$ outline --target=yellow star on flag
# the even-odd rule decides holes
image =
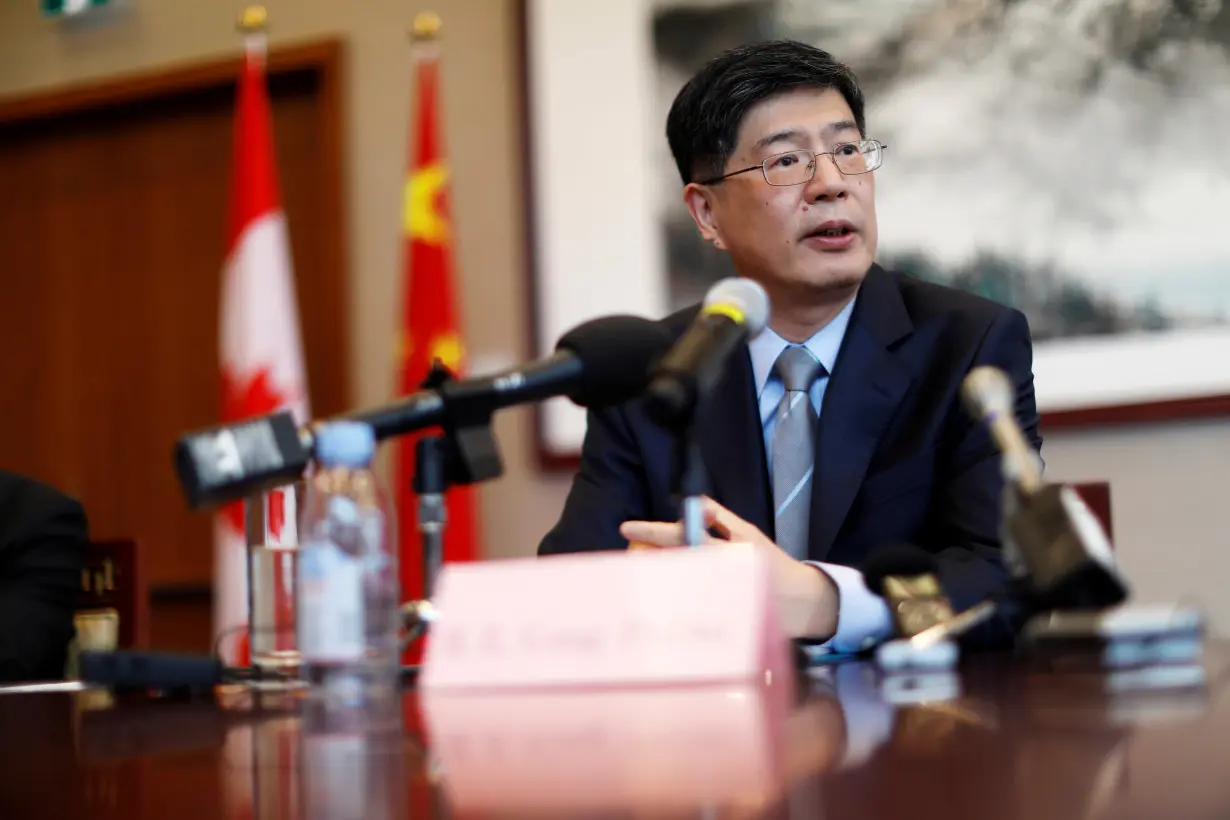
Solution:
[[[430,347],[429,360],[438,360],[455,375],[460,374],[465,353],[463,344],[456,334],[446,333],[434,338]]]
[[[448,178],[448,170],[441,162],[435,162],[410,175],[404,190],[404,211],[406,223],[404,227],[410,238],[432,244],[440,244],[448,238],[448,221],[439,209],[439,196]]]

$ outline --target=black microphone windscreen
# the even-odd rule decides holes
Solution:
[[[619,404],[637,397],[645,389],[651,369],[670,347],[671,339],[665,328],[657,322],[637,316],[615,315],[592,320],[578,326],[563,336],[556,345],[556,351],[569,351],[582,362],[582,374],[576,387],[568,395],[575,403],[583,407],[599,407]]]
[[[861,567],[865,584],[869,590],[883,597],[885,579],[890,576],[915,576],[929,574],[938,576],[938,563],[932,554],[914,544],[903,542],[890,542],[877,547],[869,556]]]
[[[296,481],[302,475],[310,460],[310,452],[302,441],[294,416],[289,410],[183,434],[175,445],[174,464],[183,491],[191,507],[196,508],[224,503],[249,494]]]

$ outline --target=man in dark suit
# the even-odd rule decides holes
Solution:
[[[1039,448],[1029,329],[1022,313],[960,291],[899,276],[876,265],[875,172],[883,161],[884,146],[866,136],[863,96],[852,73],[822,50],[790,41],[742,46],[712,59],[678,94],[667,119],[667,138],[684,183],[684,201],[703,239],[729,253],[738,272],[764,286],[772,305],[770,327],[730,358],[720,381],[698,411],[695,432],[711,485],[708,521],[717,538],[761,544],[772,558],[786,631],[823,649],[851,652],[892,633],[890,616],[882,600],[868,591],[857,568],[880,543],[909,541],[933,553],[954,606],[969,607],[1005,583],[998,530],[1003,482],[997,449],[982,425],[970,419],[958,393],[968,369],[985,363],[1004,369],[1016,385],[1016,419]],[[539,547],[541,555],[587,550],[677,546],[683,542],[672,478],[673,438],[649,419],[640,401],[590,413],[581,464],[561,516]],[[681,336],[698,312],[694,307],[663,320],[672,333]],[[983,639],[1003,637],[1002,624],[983,627]]]
[[[88,536],[86,518],[81,505],[51,487],[16,474],[0,471],[0,682],[60,679],[64,674],[68,647],[74,633],[74,615],[79,599]]]

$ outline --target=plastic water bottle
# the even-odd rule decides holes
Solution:
[[[376,443],[370,426],[348,421],[327,424],[316,433],[317,469],[307,483],[300,533],[299,590],[299,644],[302,657],[302,674],[308,686],[308,710],[341,723],[337,728],[361,729],[363,723],[392,717],[399,702],[399,597],[397,563],[388,508],[371,468]]]

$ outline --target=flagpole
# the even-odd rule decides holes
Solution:
[[[245,564],[247,595],[247,663],[252,663],[253,628],[256,620],[256,580],[253,565],[256,559],[255,550],[266,543],[268,534],[267,493],[262,491],[245,498]],[[245,8],[238,17],[236,28],[242,34],[246,60],[250,58],[258,59],[263,65],[267,55],[268,14],[264,6],[254,5]]]
[[[471,423],[463,430],[421,437],[415,443],[411,473],[408,479],[415,503],[421,554],[422,593],[420,598],[408,600],[402,606],[404,631],[402,642],[403,652],[424,637],[437,616],[431,600],[444,559],[444,538],[448,520],[446,494],[455,476],[484,478],[493,464],[497,475],[500,469],[498,453],[491,435],[490,425]],[[410,29],[411,55],[419,90],[423,89],[422,72],[426,63],[434,68],[440,56],[439,40],[442,23],[439,15],[433,12],[422,12],[416,16]],[[419,389],[437,389],[458,376],[436,356],[419,385]],[[415,161],[411,161],[411,173],[422,172]]]
[[[443,561],[444,533],[448,521],[444,494],[447,489],[446,441],[441,436],[430,436],[416,442],[413,488],[417,498],[417,515],[422,551],[422,600],[430,602],[435,586],[435,582]],[[440,49],[439,40],[442,23],[440,16],[436,12],[426,11],[417,14],[410,29],[411,57],[417,72],[419,63],[438,60]],[[421,387],[425,389],[433,389],[456,377],[436,358]]]
[[[415,112],[411,119],[415,141],[407,156],[408,164],[403,206],[406,258],[401,341],[397,351],[398,389],[406,393],[463,376],[465,351],[453,302],[451,209],[448,202],[449,170],[440,127],[439,76],[442,26],[439,14],[424,12],[416,15],[409,30]],[[451,560],[471,560],[474,556],[475,484],[500,476],[504,467],[493,435],[490,415],[450,418],[443,430],[431,435],[417,435],[399,440],[394,468],[398,518],[403,521],[417,520],[417,528],[399,527],[399,575],[402,581],[406,635],[402,643],[410,663],[423,649],[422,639],[436,615],[430,601],[443,565]]]

